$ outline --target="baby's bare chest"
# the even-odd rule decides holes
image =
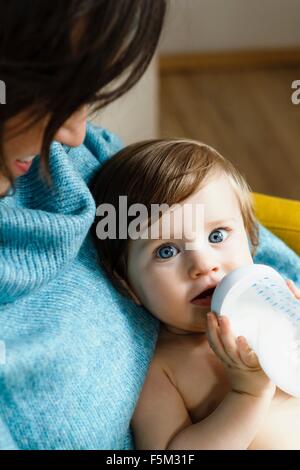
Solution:
[[[229,384],[225,370],[221,362],[211,350],[207,342],[201,342],[195,345],[191,339],[190,345],[187,337],[174,347],[169,349],[166,360],[170,378],[176,387],[180,392],[191,418],[194,423],[198,422],[208,416],[218,405],[229,391]]]

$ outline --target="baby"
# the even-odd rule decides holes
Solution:
[[[137,449],[300,449],[300,401],[277,389],[260,367],[257,358],[244,337],[235,338],[231,332],[228,317],[217,318],[210,310],[211,298],[214,289],[224,276],[236,268],[253,263],[252,256],[258,243],[256,223],[249,189],[246,182],[235,168],[211,147],[194,141],[169,139],[148,141],[131,145],[122,150],[104,165],[94,181],[92,189],[98,209],[93,230],[101,263],[116,288],[146,309],[159,320],[161,325],[155,353],[132,420]],[[108,205],[115,208],[116,218],[111,237],[107,236],[108,219],[104,218]],[[166,204],[163,213],[154,219],[150,215],[153,205]],[[125,211],[119,204],[119,196],[126,196],[129,218],[124,221]],[[187,207],[197,208],[193,216],[183,217]],[[300,300],[300,292],[289,282],[292,293]],[[138,207],[140,215],[138,225],[133,218]],[[118,236],[124,222],[127,236]],[[143,216],[140,207],[145,207]]]

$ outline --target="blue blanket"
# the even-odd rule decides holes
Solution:
[[[128,426],[154,349],[158,324],[146,311],[121,297],[105,278],[96,261],[96,253],[88,232],[95,215],[95,204],[86,184],[109,156],[120,148],[120,143],[112,134],[89,125],[84,145],[70,150],[55,141],[51,147],[50,166],[54,185],[49,189],[39,177],[39,158],[35,160],[28,174],[18,179],[16,194],[0,200],[0,340],[6,345],[6,362],[0,360],[0,447],[26,449],[131,449],[133,445]]]
[[[275,236],[263,226],[259,226],[259,232],[260,244],[254,260],[255,263],[260,263],[268,265],[277,270],[284,278],[288,278],[292,280],[300,287],[300,257],[281,240]]]

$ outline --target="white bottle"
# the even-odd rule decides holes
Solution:
[[[212,311],[219,315],[226,315],[230,320],[231,328],[235,336],[245,336],[251,348],[256,352],[262,368],[272,381],[281,389],[292,396],[300,397],[300,302],[293,295],[287,286],[285,281],[277,271],[265,265],[253,264],[236,269],[224,277],[214,292],[212,300]]]

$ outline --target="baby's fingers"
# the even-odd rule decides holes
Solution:
[[[240,357],[243,363],[248,367],[252,369],[259,369],[261,368],[257,357],[255,353],[250,347],[247,342],[246,338],[240,335],[237,339],[237,344],[239,352]]]
[[[208,313],[207,316],[207,336],[209,344],[212,349],[219,358],[223,360],[222,345],[219,336],[219,328],[217,320],[214,314],[212,313]]]
[[[292,280],[288,279],[286,282],[293,295],[297,298],[296,299],[300,300],[300,289],[297,288]]]
[[[223,344],[221,337],[220,327],[218,321],[216,317],[212,312],[207,315],[207,335],[210,346],[215,353],[225,364],[229,365],[233,365],[232,359],[228,356]]]
[[[231,331],[229,319],[225,316],[219,317],[220,333],[221,339],[225,352],[232,362],[236,364],[240,362],[239,354],[236,342],[236,338],[233,335]]]

